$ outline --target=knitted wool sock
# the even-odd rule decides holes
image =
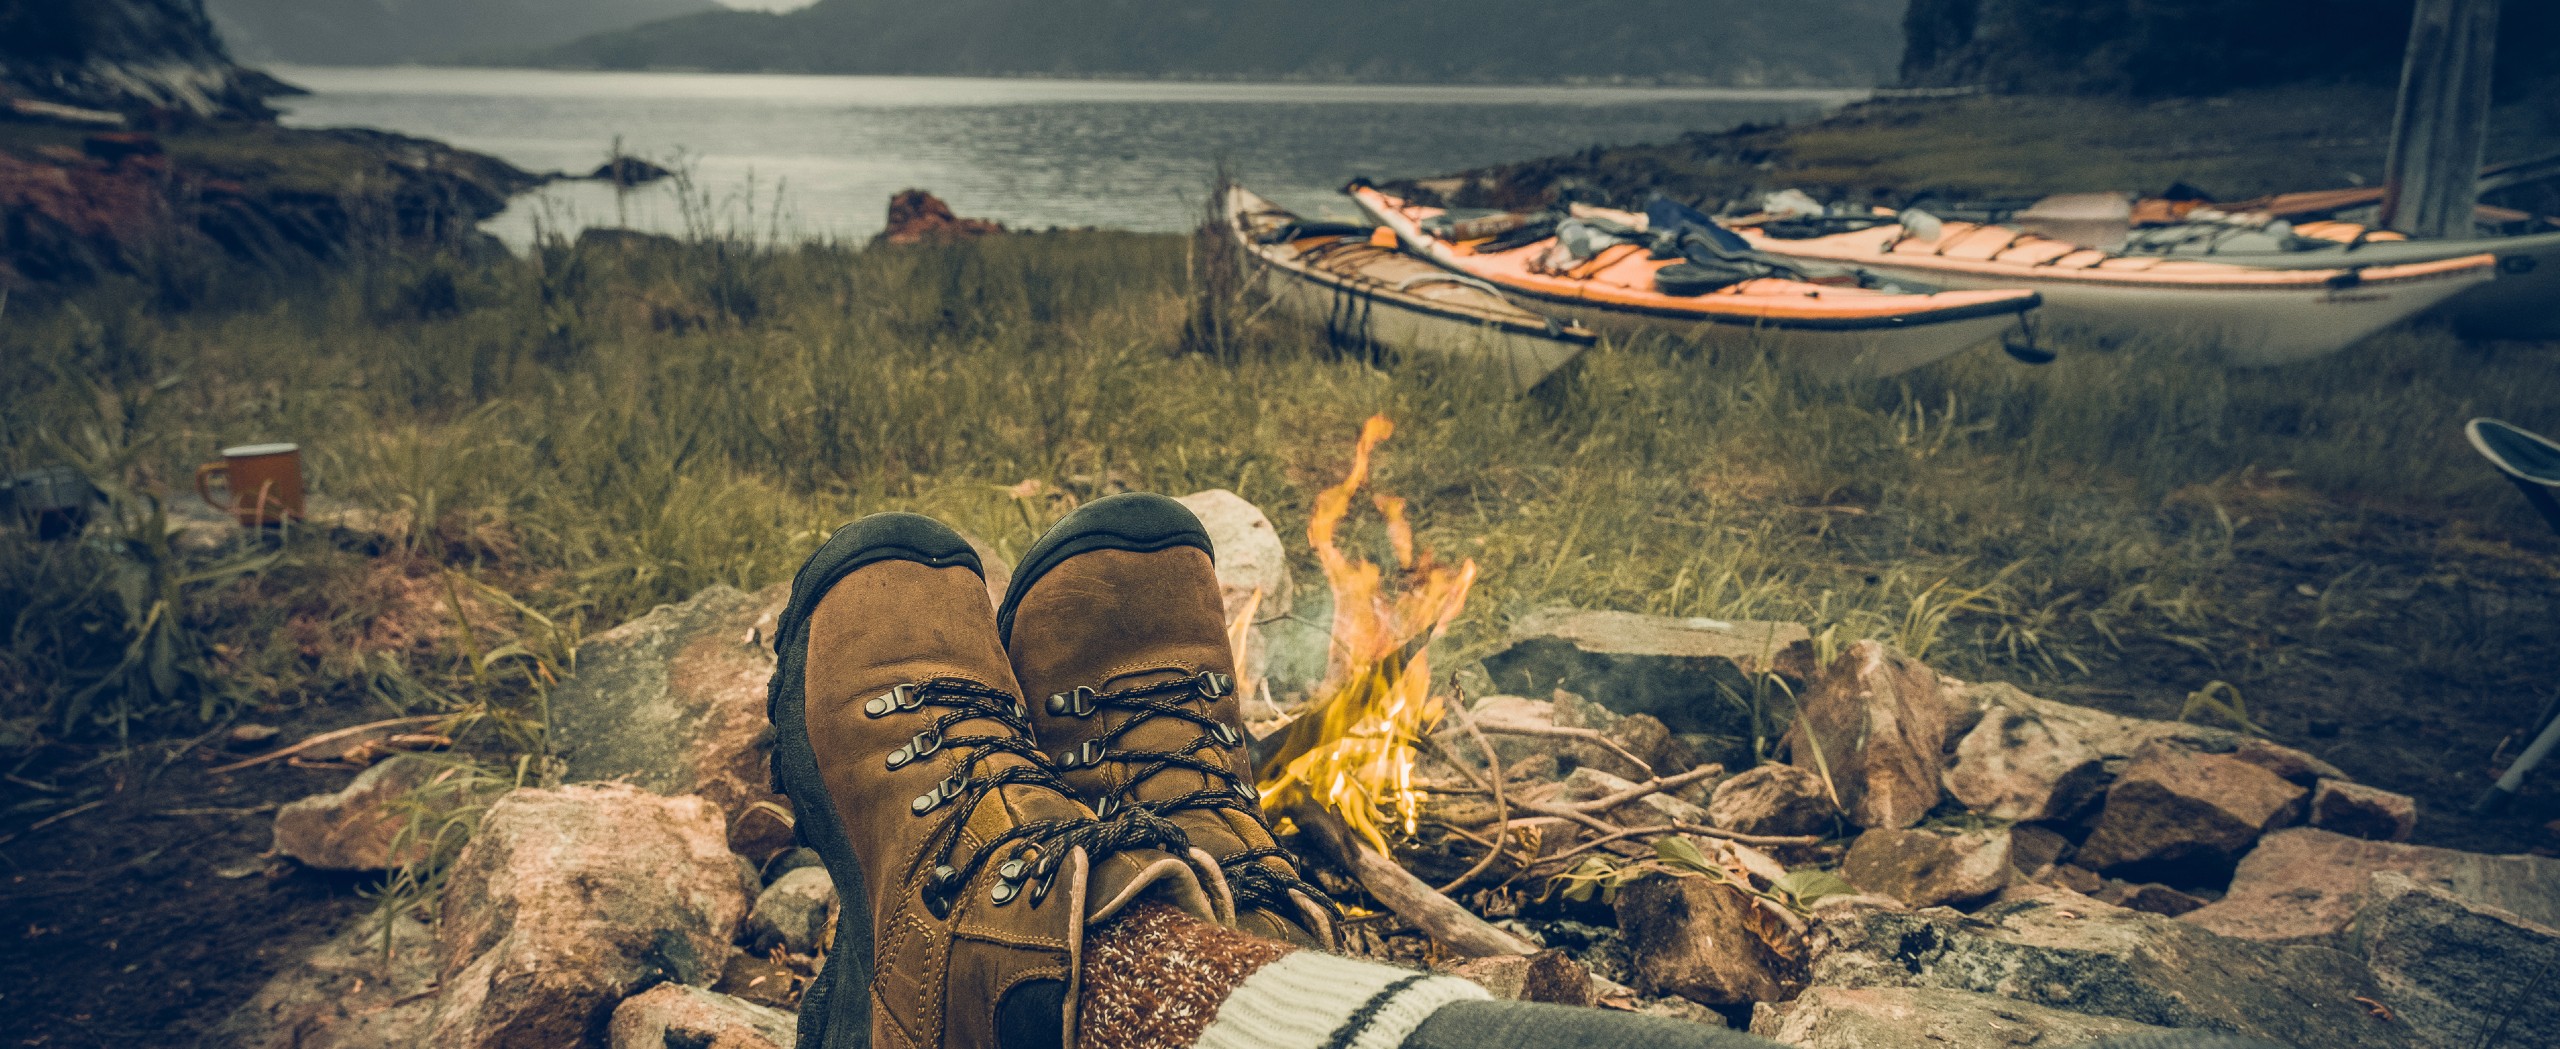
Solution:
[[[1136,905],[1107,925],[1087,932],[1078,1015],[1078,1049],[1394,1049],[1440,1005],[1491,997],[1474,983],[1306,950],[1202,922],[1160,902]]]

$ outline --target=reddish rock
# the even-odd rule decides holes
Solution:
[[[2413,835],[2417,812],[2415,800],[2409,796],[2335,779],[2321,779],[2313,789],[2308,825],[2356,837],[2380,841],[2406,841]]]
[[[1651,995],[1674,995],[1707,1005],[1729,1005],[1781,999],[1800,983],[1797,963],[1771,947],[1761,932],[1769,926],[1756,911],[1757,901],[1735,887],[1701,877],[1653,877],[1621,889],[1615,902],[1617,919],[1632,955],[1633,979],[1638,990]]]
[[[984,220],[959,218],[945,202],[922,189],[906,189],[892,196],[888,208],[887,227],[877,238],[887,244],[906,245],[930,243],[947,243],[1006,231],[1000,224]]]
[[[1721,828],[1754,835],[1801,835],[1828,832],[1837,813],[1820,780],[1815,774],[1791,765],[1764,764],[1737,775],[1716,786],[1707,809],[1710,824]]]
[[[397,803],[438,775],[453,773],[455,766],[413,754],[398,754],[369,767],[339,792],[310,796],[285,805],[276,813],[272,851],[312,868],[350,871],[385,870],[423,857],[427,842],[415,839],[394,854],[395,845],[410,819]]]
[[[2092,896],[2102,901],[2132,910],[2172,917],[2191,912],[2205,905],[2207,901],[2160,883],[2134,883],[2118,880],[2109,880]]]
[[[796,1015],[699,988],[666,984],[624,1001],[613,1011],[609,1031],[609,1049],[787,1049],[797,1043]]]
[[[1887,895],[1913,907],[1960,905],[1988,899],[2009,884],[2015,875],[2011,857],[2011,834],[2006,830],[1947,832],[1919,829],[1876,828],[1861,834],[1847,853],[1840,875],[1863,891]]]
[[[698,797],[662,798],[627,785],[611,784],[514,791],[492,805],[448,876],[436,931],[443,990],[424,1044],[461,1049],[592,1044],[616,1004],[638,987],[657,981],[706,986],[719,976],[748,903],[720,810]]]
[[[2414,845],[2360,840],[2321,829],[2297,828],[2271,833],[2239,864],[2226,896],[2179,919],[2227,936],[2275,942],[2314,940],[2346,930],[2375,875],[2389,871],[2455,894],[2473,902],[2510,911],[2537,922],[2560,925],[2560,859],[2526,855],[2487,855]]]
[[[2258,766],[2226,756],[2192,752],[2161,740],[2146,744],[2110,788],[2097,827],[2076,853],[2076,863],[2102,871],[2146,871],[2189,884],[2217,879],[2266,832],[2290,822],[2300,813],[2307,791]]]
[[[2158,741],[2172,742],[2192,751],[2226,755],[2306,787],[2320,777],[2345,778],[2337,770],[2307,753],[2224,730],[2182,723],[2127,718],[2084,707],[2041,699],[2004,684],[1971,685],[1966,695],[1982,711],[1976,724],[1958,740],[1944,778],[1945,789],[1970,811],[1993,818],[2019,821],[2072,818],[2109,784],[2109,767],[2122,768],[2143,746]]]
[[[1596,1001],[1590,972],[1562,951],[1550,950],[1531,955],[1506,955],[1458,960],[1442,965],[1439,971],[1478,983],[1497,998],[1582,1007],[1592,1006]]]
[[[1791,764],[1827,777],[1850,821],[1862,827],[1907,827],[1921,821],[1941,798],[1942,751],[1948,739],[1949,711],[1940,698],[1941,684],[1931,669],[1871,640],[1853,644],[1809,684],[1798,717],[1787,736]]]

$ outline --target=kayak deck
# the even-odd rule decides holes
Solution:
[[[1534,265],[1553,243],[1553,237],[1502,251],[1483,251],[1486,240],[1447,242],[1424,231],[1421,224],[1444,213],[1442,208],[1411,204],[1365,185],[1350,190],[1366,211],[1396,231],[1401,241],[1440,265],[1508,290],[1545,300],[1673,318],[1777,328],[1853,330],[1903,327],[2021,312],[2037,304],[2035,292],[2022,290],[1979,290],[1913,294],[1768,277],[1747,280],[1695,296],[1673,296],[1656,289],[1655,274],[1681,259],[1656,259],[1640,246],[1625,244],[1608,247],[1564,273],[1547,273]]]

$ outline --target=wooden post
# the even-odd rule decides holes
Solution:
[[[2468,236],[2472,233],[2478,174],[2483,161],[2491,92],[2491,76],[2500,0],[2417,0],[2385,169],[2385,188],[2380,215],[2381,226],[2417,237]]]

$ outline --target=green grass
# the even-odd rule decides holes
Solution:
[[[1892,380],[1839,384],[1787,371],[1761,349],[1606,344],[1564,385],[1514,400],[1465,377],[1337,360],[1310,334],[1267,320],[1245,331],[1229,360],[1180,351],[1191,296],[1185,240],[1077,232],[924,249],[762,248],[729,239],[624,251],[549,246],[526,259],[381,258],[300,290],[171,315],[140,289],[110,287],[0,323],[0,466],[52,462],[58,443],[112,417],[135,448],[132,484],[173,490],[222,444],[299,440],[321,491],[418,521],[401,551],[414,578],[447,571],[522,599],[522,613],[482,602],[483,629],[531,632],[538,612],[563,640],[717,583],[752,588],[780,582],[835,524],[874,510],[924,510],[1017,555],[1074,502],[1118,489],[1236,489],[1301,543],[1310,499],[1345,467],[1360,420],[1381,411],[1397,421],[1376,486],[1411,498],[1424,544],[1480,562],[1483,580],[1456,636],[1461,658],[1486,653],[1514,617],[1552,603],[1731,619],[1796,619],[1844,637],[1888,637],[1958,675],[1997,677],[2163,718],[2212,680],[2236,684],[2256,721],[2292,738],[2377,709],[2459,710],[2435,741],[2472,761],[2545,698],[2535,668],[2560,663],[2548,609],[2555,544],[2457,434],[2473,414],[2560,430],[2554,345],[2467,345],[2437,330],[2399,330],[2333,359],[2266,371],[2228,371],[2168,346],[2066,347],[2061,363],[2025,368],[1987,349]],[[274,706],[322,695],[388,695],[381,663],[288,651],[221,617],[249,592],[306,594],[342,634],[366,621],[344,583],[381,564],[310,540],[265,575],[208,584],[195,627],[230,648],[207,666],[261,683],[225,702]],[[28,731],[53,736],[65,691],[98,679],[105,657],[48,649],[36,602],[0,609],[0,705]],[[469,663],[450,638],[402,651],[444,705],[523,703],[539,687]],[[32,544],[9,532],[11,586],[37,590]],[[199,710],[147,695],[148,720],[181,732]],[[1022,500],[1004,490],[1029,479],[1060,494]]]

